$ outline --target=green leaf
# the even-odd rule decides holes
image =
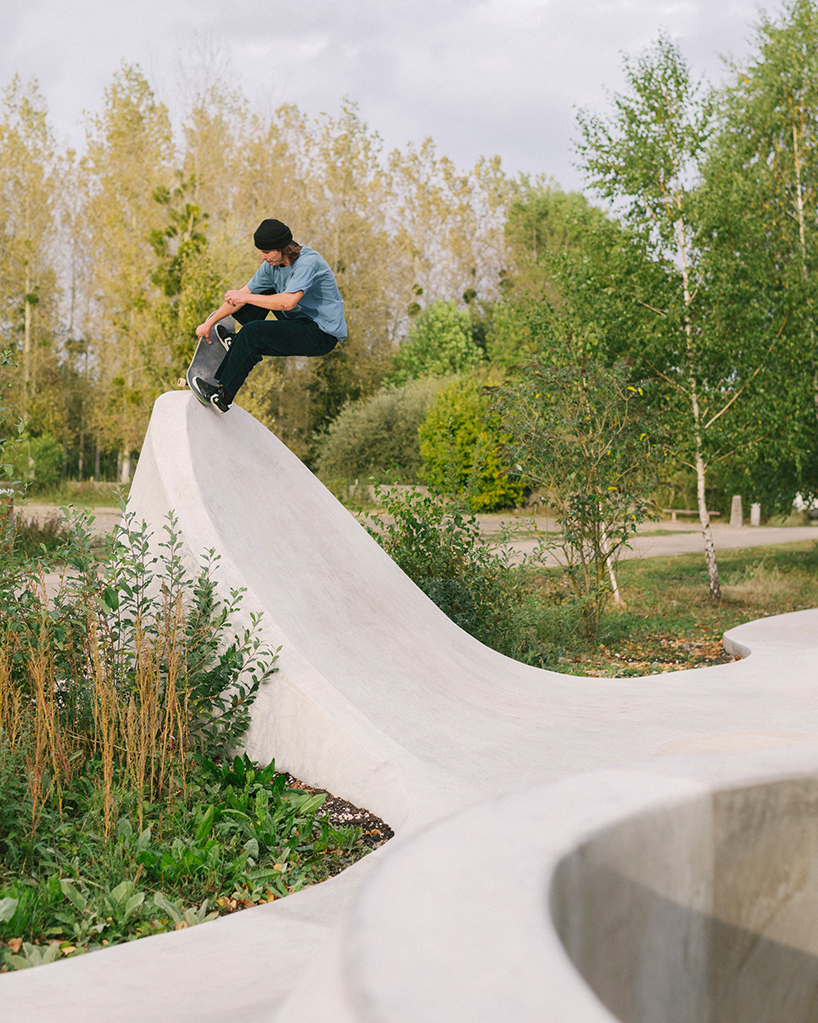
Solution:
[[[8,923],[13,917],[20,900],[10,897],[0,899],[0,923]]]
[[[212,803],[207,809],[196,831],[194,841],[197,844],[202,843],[211,832],[215,816],[215,807]]]
[[[131,896],[135,887],[132,881],[125,880],[110,892],[111,898],[118,904],[123,902]]]
[[[138,907],[144,902],[145,896],[144,892],[135,892],[127,901],[125,905],[125,920],[127,920]]]
[[[60,882],[60,887],[64,895],[70,900],[81,914],[85,911],[87,904],[86,899],[76,890],[71,882],[61,879]]]

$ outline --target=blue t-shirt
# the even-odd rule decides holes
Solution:
[[[290,319],[306,318],[314,321],[322,331],[341,340],[347,337],[343,301],[333,274],[327,262],[314,250],[303,245],[299,256],[290,266],[278,267],[263,261],[246,287],[255,294],[261,294],[274,289],[276,293],[291,293],[303,291],[303,295],[293,311],[275,311],[275,316]]]

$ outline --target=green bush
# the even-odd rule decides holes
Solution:
[[[63,445],[49,433],[29,440],[29,453],[33,486],[37,490],[54,485],[60,481],[64,454]]]
[[[348,404],[317,442],[317,471],[322,480],[350,482],[356,479],[385,481],[394,470],[407,481],[416,481],[421,468],[418,429],[425,417],[436,393],[442,385],[442,381],[428,379],[413,382],[401,387],[386,387],[371,397]]]
[[[370,516],[369,532],[400,567],[437,606],[462,629],[489,647],[518,660],[543,667],[552,665],[555,655],[555,645],[552,641],[552,607],[528,596],[528,568],[513,565],[507,536],[500,532],[490,544],[481,536],[479,524],[473,515],[436,492],[424,494],[417,489],[379,488],[377,492],[383,510]]]
[[[488,413],[488,399],[481,394],[480,385],[472,377],[453,382],[439,392],[419,430],[420,446],[425,476],[432,485],[463,497],[472,511],[486,511],[515,506],[522,501],[525,491],[523,484],[508,474],[502,452],[508,437],[499,430],[497,417]]]
[[[438,301],[423,309],[418,315],[406,339],[394,357],[390,379],[396,383],[403,383],[408,380],[431,376],[445,376],[461,372],[484,361],[484,352],[475,344],[471,319],[468,312],[459,309],[454,301]]]

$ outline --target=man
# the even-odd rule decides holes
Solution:
[[[226,292],[223,305],[195,330],[211,344],[214,338],[224,346],[226,353],[215,375],[218,386],[196,376],[192,382],[192,391],[203,404],[210,404],[221,413],[227,412],[250,371],[265,356],[324,356],[347,337],[343,302],[330,266],[316,251],[294,242],[291,230],[277,219],[265,219],[254,234],[254,242],[264,260],[246,287]],[[230,315],[243,326],[236,334],[222,321]],[[276,319],[266,320],[269,310],[275,314]]]

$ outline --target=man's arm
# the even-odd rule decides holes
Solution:
[[[243,288],[226,292],[225,299],[226,304],[230,304],[231,311],[246,304],[250,304],[262,308],[275,311],[293,311],[304,294],[303,290],[291,293],[285,292],[267,295],[252,293],[246,286]]]

